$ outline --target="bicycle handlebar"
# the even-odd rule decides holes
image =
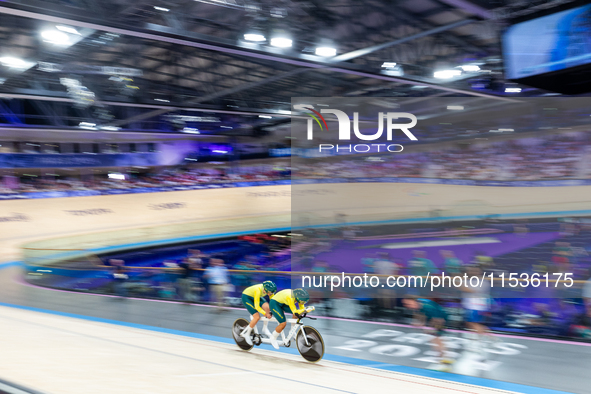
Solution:
[[[313,320],[317,320],[317,318],[309,317],[307,316],[308,312],[307,311],[301,314],[297,315],[298,319],[298,321],[302,319],[307,318]]]

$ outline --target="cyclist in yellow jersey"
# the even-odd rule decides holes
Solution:
[[[270,304],[271,313],[275,317],[279,324],[273,333],[271,339],[271,343],[275,349],[280,349],[276,339],[286,326],[286,319],[285,312],[292,313],[296,319],[300,313],[306,312],[305,303],[309,301],[309,295],[306,290],[302,289],[287,289],[279,292],[271,299]]]
[[[273,298],[273,296],[277,290],[276,285],[271,281],[266,281],[261,284],[250,286],[243,291],[242,298],[243,304],[252,316],[252,319],[248,327],[240,334],[246,341],[249,345],[253,345],[251,337],[251,333],[254,328],[260,319],[261,315],[271,318],[272,317],[269,306],[268,298]]]

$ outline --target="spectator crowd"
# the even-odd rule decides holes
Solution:
[[[531,140],[512,140],[489,145],[461,148],[434,150],[417,153],[403,153],[360,158],[352,157],[334,160],[323,160],[322,165],[317,162],[307,166],[304,160],[295,173],[297,178],[358,177],[395,177],[515,181],[549,180],[560,179],[579,179],[587,177],[584,166],[584,160],[591,142],[571,137],[559,137]]]
[[[160,168],[148,173],[128,173],[110,177],[106,174],[77,177],[69,176],[23,176],[19,178],[6,176],[0,186],[0,193],[5,195],[53,191],[97,191],[206,185],[220,183],[273,181],[295,179],[352,178],[385,177],[392,178],[424,178],[505,181],[525,181],[571,179],[585,179],[589,177],[587,161],[591,142],[578,136],[555,136],[550,138],[512,140],[483,145],[471,145],[467,147],[445,148],[421,152],[366,156],[362,155],[349,155],[319,159],[294,159],[291,166],[271,162],[267,164],[255,166],[245,163],[235,168],[221,167],[199,168],[183,166]]]

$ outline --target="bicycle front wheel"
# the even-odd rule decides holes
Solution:
[[[296,346],[301,356],[308,361],[314,363],[320,361],[324,354],[325,347],[323,339],[319,332],[315,328],[308,326],[304,326],[298,333],[296,339]],[[306,345],[306,338],[308,343]]]
[[[238,318],[234,323],[232,329],[232,334],[235,341],[238,346],[243,350],[248,351],[252,349],[254,345],[249,345],[244,338],[240,336],[241,332],[250,324],[247,320],[243,318]]]

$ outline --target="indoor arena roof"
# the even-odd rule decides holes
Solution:
[[[74,127],[83,122],[118,129],[156,130],[162,121],[184,124],[182,116],[192,116],[206,128],[215,123],[211,118],[217,118],[227,128],[211,127],[214,132],[223,134],[244,128],[245,124],[256,127],[284,122],[289,116],[291,97],[320,97],[339,96],[356,97],[473,96],[504,100],[507,96],[503,77],[500,36],[510,19],[532,12],[547,2],[538,1],[394,0],[389,1],[245,0],[42,0],[7,0],[0,3],[0,98],[18,98],[39,118],[39,124],[51,127]],[[524,89],[520,95],[540,95],[544,92]],[[6,115],[16,111],[5,103],[0,106]],[[555,6],[570,1],[554,1]]]

